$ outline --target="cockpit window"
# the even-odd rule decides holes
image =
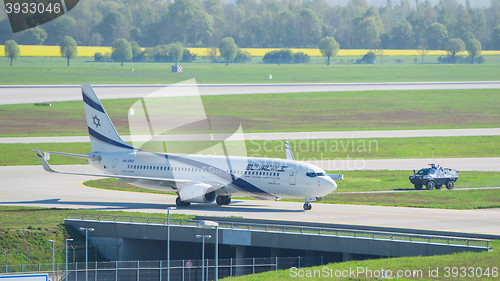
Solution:
[[[320,176],[325,176],[325,173],[321,173],[307,172],[306,175],[307,176],[312,178]]]

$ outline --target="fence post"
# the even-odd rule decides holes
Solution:
[[[323,256],[321,256],[321,265],[325,264],[323,262]]]
[[[275,260],[275,271],[279,270],[278,269],[278,258],[276,255]]]
[[[184,281],[185,275],[185,271],[184,267],[186,266],[184,266],[185,264],[183,259],[182,261],[182,281]]]
[[[115,281],[118,281],[118,261],[115,261]]]
[[[94,280],[97,281],[97,261],[95,261],[95,269]]]
[[[162,281],[162,260],[160,260],[159,263],[159,270],[160,276],[159,277],[159,281]]]
[[[300,256],[298,256],[298,268],[300,268]]]
[[[75,262],[75,281],[77,281],[77,277],[78,271],[77,266],[77,262]]]
[[[252,274],[256,273],[255,272],[255,257],[253,257],[252,260]]]
[[[56,279],[57,280],[59,280],[59,275],[58,277],[59,273],[59,263],[57,263]]]
[[[232,258],[230,258],[230,277],[232,277]]]
[[[41,267],[39,262],[38,267],[38,273],[40,273],[40,269]]]
[[[137,261],[137,281],[139,281],[139,261]]]
[[[24,274],[24,264],[22,264],[22,274]]]

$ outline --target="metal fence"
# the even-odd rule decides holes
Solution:
[[[362,239],[380,239],[397,241],[442,244],[461,246],[472,246],[482,248],[489,248],[489,244],[490,240],[482,239],[445,236],[411,234],[391,232],[355,230],[349,229],[319,227],[315,227],[288,225],[278,225],[250,223],[228,222],[219,222],[219,229],[243,229],[251,231],[259,231],[308,234],[313,235],[326,235],[344,237],[350,237]],[[73,213],[67,213],[67,219],[90,221],[119,222],[125,223],[150,224],[158,224],[167,225],[167,219],[163,218],[136,217],[128,216],[119,216]],[[193,226],[197,226],[201,222],[197,220],[180,219],[170,219],[170,225]]]
[[[85,267],[85,262],[69,263],[67,281],[85,281],[87,272],[89,281],[140,281],[144,280],[153,281],[157,281],[167,280],[167,260],[161,260],[159,261],[122,261],[94,262],[88,263],[88,273]],[[219,259],[218,273],[220,278],[265,272],[275,270],[288,269],[292,267],[308,267],[323,264],[323,257],[270,257],[267,258]],[[172,260],[170,263],[170,279],[176,281],[188,281],[201,280],[202,276],[202,270],[205,270],[204,277],[208,280],[214,280],[215,259],[205,259],[203,267],[201,258],[193,260]],[[50,280],[66,280],[66,271],[64,263],[57,263],[55,266],[55,273],[52,272],[52,264],[9,265],[0,270],[0,274],[31,274],[36,273],[47,274]]]

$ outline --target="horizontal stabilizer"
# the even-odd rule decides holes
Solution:
[[[52,154],[62,155],[64,156],[80,158],[91,160],[93,160],[100,161],[101,159],[100,157],[96,157],[84,155],[72,154],[68,153],[56,152],[40,150],[37,150],[40,152]],[[32,149],[32,151],[36,151],[34,150]]]
[[[344,179],[344,178],[343,174],[328,174],[328,176],[332,178],[334,180],[338,180],[340,181]]]

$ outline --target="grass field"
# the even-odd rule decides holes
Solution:
[[[395,63],[379,65],[361,65],[349,64],[352,58],[336,58],[340,64],[329,65],[313,63],[307,64],[301,64],[275,65],[256,63],[230,65],[205,63],[182,63],[184,73],[171,73],[171,63],[133,63],[134,73],[130,72],[130,62],[120,68],[120,63],[86,63],[81,59],[73,61],[73,66],[65,67],[65,60],[61,58],[52,58],[53,62],[47,62],[41,61],[37,58],[22,58],[14,62],[14,67],[8,67],[9,59],[0,57],[0,61],[5,67],[0,67],[0,84],[15,85],[78,84],[86,83],[91,84],[170,84],[194,78],[201,84],[232,83],[313,83],[336,82],[340,83],[351,82],[400,82],[423,81],[493,81],[498,80],[500,69],[497,64],[469,65],[448,65],[428,64],[424,65]],[[267,75],[272,75],[273,79],[269,80]],[[319,63],[324,59],[318,57]]]
[[[0,249],[4,249],[8,250],[9,256],[9,265],[22,263],[28,264],[28,254],[26,248],[31,249],[31,263],[51,263],[50,239],[55,240],[55,261],[59,263],[64,262],[65,255],[64,250],[65,238],[73,238],[76,242],[85,241],[85,237],[79,232],[69,227],[65,227],[63,223],[67,213],[105,214],[108,215],[131,216],[142,217],[151,216],[157,218],[166,218],[166,214],[149,214],[118,211],[86,210],[54,209],[31,207],[0,206]],[[177,214],[171,214],[171,218],[181,219],[191,219],[195,216]],[[4,264],[4,258],[0,256],[0,264]],[[93,260],[94,255],[90,255],[89,261]],[[77,261],[82,261],[81,256]],[[83,255],[83,262],[85,259],[85,255]]]
[[[292,277],[290,270],[271,271],[263,273],[238,277],[226,278],[223,280],[234,281],[281,280],[294,280],[298,279],[317,280],[377,280],[382,279],[374,277],[374,271],[391,271],[394,280],[399,270],[402,275],[408,270],[406,278],[400,278],[395,280],[498,280],[498,272],[499,268],[498,261],[500,258],[500,241],[492,241],[489,246],[494,249],[488,252],[474,253],[469,252],[456,254],[425,257],[416,257],[386,258],[373,260],[355,261],[327,264],[325,270],[328,274],[333,271],[333,276],[329,275],[322,275],[323,266],[319,266],[308,268],[302,268],[304,276],[308,273],[306,270],[310,270],[311,277]],[[342,271],[355,272],[350,278],[335,277],[335,272],[340,272],[341,276]],[[356,274],[357,269],[371,270],[372,276],[365,274]],[[314,270],[319,271],[314,278]],[[472,268],[473,274],[471,274],[470,268]],[[464,274],[462,267],[466,270]],[[433,273],[431,277],[430,270]]]
[[[427,208],[458,209],[471,209],[500,208],[500,189],[484,190],[460,190],[460,188],[483,187],[500,187],[500,172],[460,172],[460,177],[457,182],[454,190],[415,191],[407,177],[413,173],[409,171],[350,171],[343,172],[345,180],[338,183],[338,187],[336,191],[324,197],[322,203],[337,204],[371,205],[384,206],[412,207]],[[115,179],[100,179],[87,181],[83,184],[91,187],[132,192],[143,192],[175,195],[173,193],[152,191],[116,181]],[[348,192],[364,192],[367,191],[409,191],[394,193],[367,193],[361,194]],[[285,201],[302,202],[301,200],[283,199]]]
[[[290,141],[291,148],[294,153],[295,159],[299,161],[331,160],[340,159],[373,159],[456,158],[496,157],[500,157],[500,136],[481,136],[479,137],[440,137],[418,138],[391,138],[369,139],[323,140],[298,140]],[[40,165],[38,159],[32,149],[36,147],[41,150],[65,152],[84,155],[91,151],[90,143],[32,143],[30,144],[0,144],[0,151],[4,152],[0,160],[0,165]],[[285,158],[284,141],[246,141],[247,156],[256,157],[279,158]],[[169,153],[194,153],[209,148],[200,144],[213,145],[209,142],[169,142],[167,145]],[[56,165],[73,164],[87,164],[86,160],[51,154],[50,164]],[[227,142],[226,145],[230,146],[235,143]],[[233,156],[246,156],[241,153]]]
[[[344,131],[361,130],[437,129],[466,128],[500,128],[500,105],[499,90],[423,90],[421,91],[383,91],[308,93],[202,96],[203,104],[214,133],[233,132],[238,129],[240,121],[244,132]],[[82,100],[70,102],[54,102],[51,107],[28,104],[0,105],[0,136],[5,137],[30,136],[63,136],[88,135]],[[129,134],[127,113],[129,108],[138,99],[115,99],[101,101],[120,134]],[[168,101],[172,108],[182,105],[184,100],[180,98],[173,98]]]

